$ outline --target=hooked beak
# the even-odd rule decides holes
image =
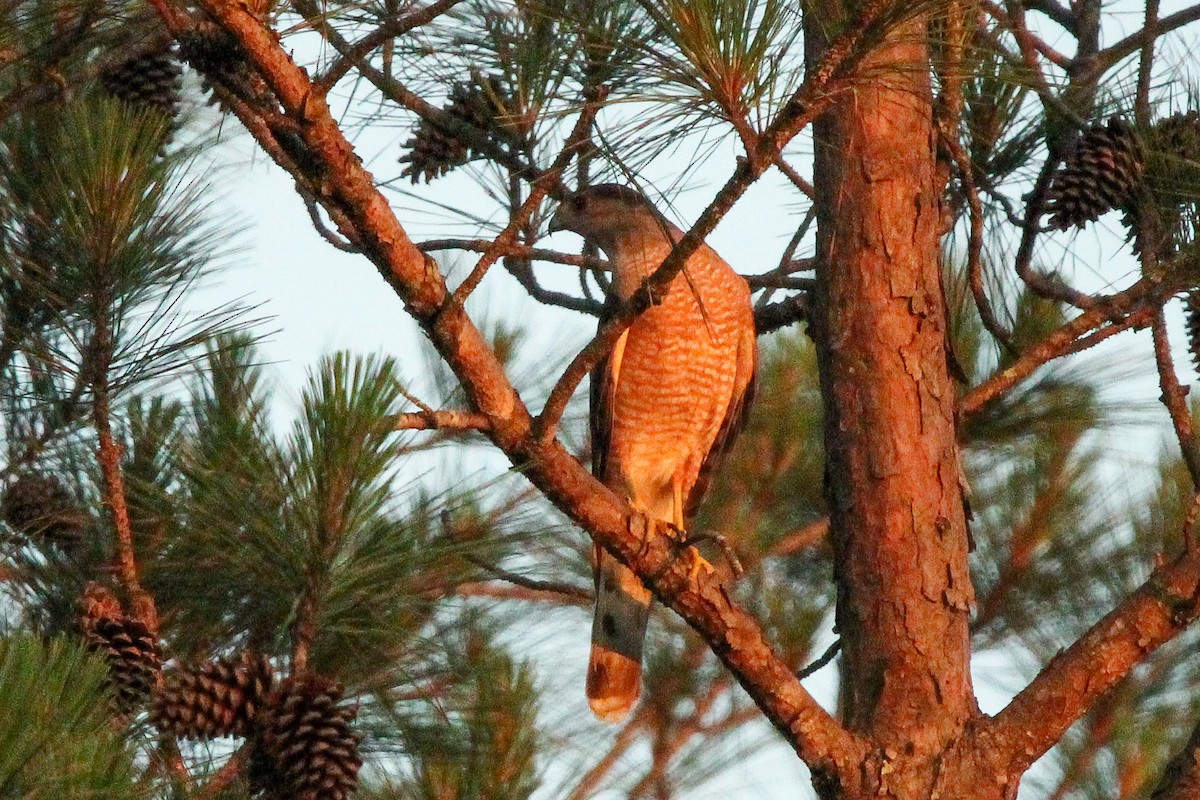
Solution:
[[[555,215],[551,219],[548,227],[548,231],[550,234],[567,229],[562,218],[561,211],[556,211]]]

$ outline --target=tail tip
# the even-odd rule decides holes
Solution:
[[[637,695],[609,695],[598,697],[589,697],[588,701],[593,714],[601,721],[607,723],[618,723],[627,718],[637,699]]]
[[[641,692],[641,660],[635,660],[601,646],[594,646],[589,663],[586,691],[590,708],[599,720],[610,723],[619,722],[626,718],[638,700]]]

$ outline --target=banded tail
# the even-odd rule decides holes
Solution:
[[[638,699],[641,687],[642,654],[651,595],[634,573],[601,548],[596,548],[596,602],[586,686],[586,692],[592,712],[602,721],[615,723],[625,718]]]

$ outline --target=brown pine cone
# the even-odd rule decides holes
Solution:
[[[356,788],[358,772],[362,762],[358,747],[361,737],[349,727],[356,715],[355,709],[339,705],[343,688],[330,680],[309,674],[302,674],[286,680],[273,692],[256,720],[256,744],[262,750],[254,773],[259,789],[274,784],[283,790],[281,795],[298,800],[346,800]]]
[[[217,659],[195,668],[180,667],[166,673],[161,686],[154,694],[151,721],[158,729],[184,739],[206,739],[225,736],[244,736],[250,731],[253,720],[269,694],[274,681],[274,670],[267,658],[247,652],[236,658]]]
[[[1143,145],[1136,131],[1121,118],[1113,116],[1105,124],[1094,124],[1080,136],[1075,148],[1067,157],[1053,180],[1048,193],[1048,210],[1052,215],[1049,224],[1063,231],[1072,226],[1082,226],[1110,210],[1127,207],[1135,198],[1146,169]]]

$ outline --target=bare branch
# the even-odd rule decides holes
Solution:
[[[589,592],[585,598],[549,589],[529,588],[499,581],[465,582],[454,587],[454,594],[463,597],[480,597],[506,601],[513,600],[519,601],[548,603],[556,605],[570,605],[584,607],[590,607],[594,601]]]
[[[828,535],[830,527],[830,520],[827,516],[796,529],[783,536],[765,553],[764,557],[784,557],[809,548],[825,540]]]
[[[1024,4],[1027,9],[1040,12],[1044,14],[1069,32],[1074,32],[1076,25],[1076,20],[1072,11],[1054,0],[1025,0]]]
[[[755,309],[755,322],[758,335],[766,334],[806,319],[808,315],[809,299],[806,293],[794,295],[783,300],[765,305]]]
[[[557,251],[527,246],[513,241],[501,249],[501,255],[556,263],[590,269],[609,269],[609,263],[604,259],[582,255],[563,253]],[[480,239],[437,239],[420,242],[417,246],[424,252],[433,252],[449,250],[463,250],[484,253],[494,244],[494,240]]]
[[[391,419],[392,427],[397,430],[448,430],[487,431],[491,425],[487,415],[476,412],[453,410],[431,410],[396,414]]]
[[[1141,49],[1147,41],[1152,41],[1165,34],[1192,23],[1200,20],[1200,5],[1194,5],[1159,19],[1152,25],[1141,29],[1100,52],[1097,58],[1098,62],[1106,68],[1111,66]]]
[[[582,255],[567,254],[533,247],[514,242],[502,249],[501,254],[505,256],[505,267],[534,299],[540,302],[595,316],[599,316],[603,304],[588,297],[581,298],[568,294],[543,288],[538,282],[529,263],[530,259],[575,266],[584,269],[605,269],[609,266],[603,259]],[[474,239],[440,239],[423,242],[418,245],[424,252],[458,249],[484,253],[493,244],[492,240]]]
[[[622,756],[636,743],[638,735],[646,726],[651,707],[647,704],[641,704],[634,712],[616,735],[610,747],[581,778],[571,792],[567,795],[566,800],[585,800],[593,795],[596,789]]]
[[[320,215],[319,202],[299,184],[297,184],[297,190],[302,196],[313,227],[323,239],[340,251],[357,254],[362,253],[361,249],[350,241],[344,239],[326,226]]]
[[[587,143],[592,124],[608,93],[601,87],[591,91],[589,99],[579,115],[575,125],[551,167],[535,180],[532,189],[520,207],[512,216],[509,223],[484,253],[468,276],[453,293],[451,302],[461,305],[500,256],[502,250],[515,243],[517,236],[545,197],[552,186],[560,182],[562,172]]]
[[[526,589],[539,592],[557,594],[577,601],[581,604],[590,604],[594,598],[592,592],[580,587],[565,582],[534,579],[486,562],[481,559],[468,555],[467,560],[504,582]]]
[[[981,321],[987,331],[1008,350],[1012,352],[1011,335],[999,321],[986,294],[983,279],[983,268],[982,259],[984,214],[975,180],[975,167],[965,149],[953,131],[943,131],[942,138],[957,166],[964,191],[967,195],[970,221],[970,229],[968,243],[968,282]]]
[[[811,199],[815,199],[816,193],[815,187],[787,162],[781,153],[775,156],[775,163],[777,167],[789,180],[795,187]]]
[[[457,5],[462,0],[434,0],[436,1],[399,18],[386,21],[372,32],[348,47],[346,52],[329,67],[324,74],[314,80],[315,85],[328,91],[353,68],[373,51],[391,38],[402,36],[416,28],[430,23]]]
[[[797,672],[797,676],[801,679],[805,679],[818,671],[831,662],[841,650],[842,644],[841,639],[837,639],[829,646],[823,654]]]
[[[1125,291],[1106,297],[1092,299],[1092,307],[1030,347],[1008,366],[963,396],[960,402],[960,411],[965,417],[974,414],[997,399],[1049,361],[1079,350],[1082,343],[1087,342],[1089,346],[1122,330],[1149,323],[1154,308],[1181,287],[1175,284],[1168,284],[1144,278]]]
[[[1181,633],[1200,613],[1200,551],[1186,551],[1174,563],[1156,569],[1145,583],[1064,652],[1055,657],[997,716],[983,723],[983,735],[1006,755],[1009,774],[1019,775],[1060,739],[1064,732],[1134,668],[1159,647]]]

